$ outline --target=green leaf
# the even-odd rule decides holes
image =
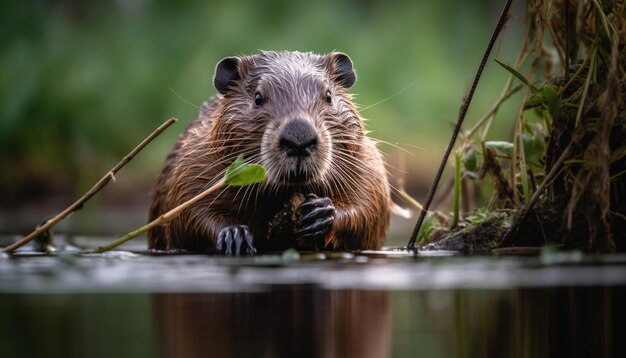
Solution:
[[[426,244],[430,243],[433,239],[432,234],[436,228],[440,227],[442,225],[436,220],[438,219],[433,218],[431,214],[427,214],[423,224],[417,236],[422,238],[422,244]]]
[[[488,220],[493,216],[492,212],[477,211],[474,215],[472,215],[467,217],[464,219],[470,223],[470,224],[474,225],[478,225]]]
[[[544,95],[542,91],[539,91],[526,100],[526,101],[523,108],[525,110],[537,107],[542,105],[546,102],[545,101]]]
[[[463,157],[462,160],[464,168],[468,171],[475,171],[477,166],[477,154],[476,150],[472,147],[473,148],[469,148]]]
[[[557,88],[553,85],[545,85],[541,90],[547,107],[551,115],[555,116],[558,112],[560,110],[561,102]]]
[[[546,106],[552,116],[553,116],[559,111],[561,104],[560,98],[556,86],[552,85],[546,85],[528,99],[524,104],[524,110],[544,105]]]
[[[502,154],[506,155],[511,156],[513,151],[513,145],[511,142],[501,141],[488,141],[484,143],[485,146],[493,149]]]
[[[530,90],[534,93],[538,92],[538,90],[529,80],[516,70],[510,66],[496,59],[493,60],[495,61],[499,64],[505,69],[520,80],[529,87]]]
[[[550,111],[544,108],[543,112],[542,110],[542,115],[547,133],[548,133],[549,136],[552,131],[552,127],[553,117],[549,112]]]
[[[262,165],[246,163],[243,158],[243,156],[239,156],[228,168],[224,177],[224,182],[226,185],[237,186],[242,186],[262,182],[266,176],[266,172]]]
[[[524,152],[527,162],[539,163],[540,158],[542,157],[545,149],[545,140],[543,136],[539,133],[523,133]]]

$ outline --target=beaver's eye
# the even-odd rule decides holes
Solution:
[[[263,98],[260,93],[257,92],[255,95],[254,104],[256,108],[262,107],[263,103]]]
[[[326,95],[325,99],[326,103],[329,103],[327,104],[332,105],[332,98],[331,93],[330,91],[326,91]]]

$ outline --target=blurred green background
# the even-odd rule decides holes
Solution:
[[[150,189],[172,144],[205,99],[214,94],[212,79],[215,64],[225,56],[256,53],[260,50],[297,50],[324,53],[337,49],[351,55],[359,78],[352,90],[373,137],[391,143],[381,146],[391,167],[406,166],[406,187],[419,200],[432,179],[460,106],[502,7],[504,1],[346,1],[227,1],[103,0],[23,1],[7,0],[0,5],[0,233],[21,233],[77,198],[144,137],[171,115],[180,121],[151,144],[118,174],[116,183],[106,188],[69,224],[59,229],[83,234],[120,233],[145,221]],[[499,96],[507,73],[490,60],[467,118],[466,128],[486,112]],[[517,3],[505,33],[494,50],[502,61],[512,63],[520,45],[524,4]],[[490,138],[508,139],[514,114],[515,99],[501,110]]]

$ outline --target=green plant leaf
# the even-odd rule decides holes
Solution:
[[[511,156],[513,151],[513,145],[511,142],[501,141],[488,141],[484,143],[485,146],[493,149],[502,154],[506,155]]]
[[[499,64],[506,70],[516,77],[529,87],[529,88],[533,93],[537,93],[539,91],[538,90],[529,80],[516,70],[510,66],[496,59],[493,60],[495,61]]]
[[[543,136],[539,133],[527,133],[523,133],[524,152],[527,162],[539,163],[540,158],[542,157],[545,150],[545,140]]]
[[[441,226],[441,225],[431,214],[427,214],[423,224],[417,236],[422,238],[422,244],[426,244],[431,243],[433,239],[432,235],[435,229]]]
[[[262,182],[266,176],[266,171],[261,165],[248,163],[244,162],[243,156],[239,156],[228,168],[224,177],[224,182],[226,185],[237,186],[242,186]]]
[[[468,149],[462,159],[463,165],[467,172],[468,171],[475,171],[477,167],[477,152],[473,147]]]
[[[554,116],[560,110],[561,102],[556,86],[552,85],[546,85],[537,92],[530,97],[524,104],[524,110],[544,105],[546,106],[552,116]]]
[[[493,216],[492,212],[479,211],[472,215],[465,218],[466,221],[473,225],[478,225],[488,220]]]
[[[530,96],[532,97],[528,98],[524,104],[523,109],[525,110],[537,107],[542,105],[546,102],[545,101],[544,95],[542,91],[540,91]]]
[[[558,112],[560,110],[561,102],[557,88],[553,85],[546,85],[541,89],[541,93],[543,93],[544,101],[551,115],[555,116]]]

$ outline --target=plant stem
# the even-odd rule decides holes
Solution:
[[[546,176],[541,184],[534,193],[529,201],[519,209],[514,221],[504,237],[499,247],[501,247],[509,242],[514,234],[518,229],[521,223],[528,213],[529,210],[535,205],[539,198],[560,172],[566,160],[570,155],[573,146],[571,142],[570,142],[550,171]]]
[[[488,120],[494,116],[504,102],[523,87],[523,84],[519,84],[512,89],[508,90],[508,86],[505,86],[505,90],[501,96],[497,101],[488,111],[485,115],[479,119],[476,123],[465,135],[465,137],[469,138],[475,134],[485,123]],[[484,142],[484,135],[482,139]],[[511,74],[511,80],[513,77]]]
[[[515,77],[513,74],[509,74],[508,78],[501,93],[501,97],[488,113],[480,119],[470,131],[470,134],[465,136],[469,138],[474,135],[475,132],[485,123],[484,127],[481,133],[480,138],[481,142],[484,142],[493,122],[497,112],[504,101],[523,87],[523,84],[518,84],[514,89],[510,89]],[[524,36],[524,40],[520,52],[519,52],[514,64],[514,68],[520,68],[527,58],[528,53],[527,49],[530,36],[530,26],[527,25]]]
[[[610,23],[608,21],[606,16],[603,11],[602,7],[598,2],[597,0],[593,0],[592,2],[594,5],[601,19],[601,21],[606,32],[607,38],[610,39],[612,38],[611,32],[609,28],[610,27]]]
[[[583,89],[583,91],[577,113],[575,123],[575,127],[579,126],[584,106],[587,98],[589,86],[591,81],[591,79],[595,65],[597,49],[597,47],[593,47],[589,66],[587,75]]]
[[[525,155],[523,135],[523,117],[521,117],[518,123],[519,123],[518,137],[517,138],[519,151],[518,149],[520,172],[520,176],[524,198],[524,202],[528,202],[530,199],[530,193],[528,176],[527,169],[527,165]]]
[[[544,15],[543,10],[541,12],[537,12],[538,16],[540,16],[543,22],[552,36],[554,46],[558,53],[561,64],[565,64],[565,59],[563,47],[560,42],[560,39],[556,35],[556,33],[549,19],[551,15],[546,12]],[[535,6],[542,6],[540,1],[535,2]],[[550,11],[549,4],[546,10]],[[539,2],[539,4],[536,3]]]
[[[565,91],[573,82],[584,69],[589,62],[594,51],[590,50],[588,54],[585,58],[583,62],[578,68],[575,73],[571,76],[565,85],[561,88],[560,92],[561,96]],[[593,44],[591,48],[595,49],[597,45],[597,39]]]
[[[115,179],[115,173],[128,163],[140,151],[149,143],[171,125],[178,120],[175,118],[170,118],[147,137],[119,162],[86,193],[80,198],[67,208],[45,223],[34,231],[17,242],[4,248],[2,252],[10,253],[17,249],[48,230],[68,216],[81,209],[85,203],[111,181]]]
[[[404,189],[399,189],[398,193],[402,199],[403,199],[415,207],[416,209],[421,210],[423,209],[423,206],[416,200],[407,193]],[[431,211],[430,214],[441,223],[449,222],[449,218],[445,215],[442,213],[438,211]]]
[[[523,139],[521,138],[523,135],[523,127],[522,125],[524,109],[524,103],[526,103],[528,97],[529,91],[533,91],[530,87],[526,87],[523,93],[521,103],[519,107],[514,126],[513,137],[513,151],[511,157],[511,163],[509,172],[510,186],[513,190],[512,202],[515,207],[518,207],[520,203],[516,181],[516,170],[518,166],[518,157],[520,150],[520,142],[522,146],[521,150],[523,154]],[[532,78],[536,67],[536,63],[532,63],[528,71],[526,78]]]
[[[225,183],[224,179],[222,179],[209,188],[187,201],[167,212],[161,215],[156,219],[136,230],[129,233],[123,237],[106,246],[99,247],[96,252],[101,253],[112,249],[136,237],[154,227],[162,225],[170,221],[179,215],[184,210],[195,204],[210,194],[223,187],[224,187]]]
[[[542,111],[542,116],[544,123],[548,135],[549,137],[552,132],[552,123],[553,119],[548,109],[544,107]]]
[[[452,223],[451,228],[455,228],[458,224],[459,220],[460,202],[461,184],[461,156],[459,150],[455,154],[455,167],[454,184],[453,207],[453,219]]]
[[[469,92],[462,104],[460,109],[459,116],[449,143],[446,149],[438,170],[425,202],[406,247],[407,251],[416,251],[415,244],[417,237],[433,198],[449,157],[460,131],[470,103],[486,63],[489,57],[494,44],[506,21],[508,13],[512,0],[507,0],[484,54],[475,76]]]

